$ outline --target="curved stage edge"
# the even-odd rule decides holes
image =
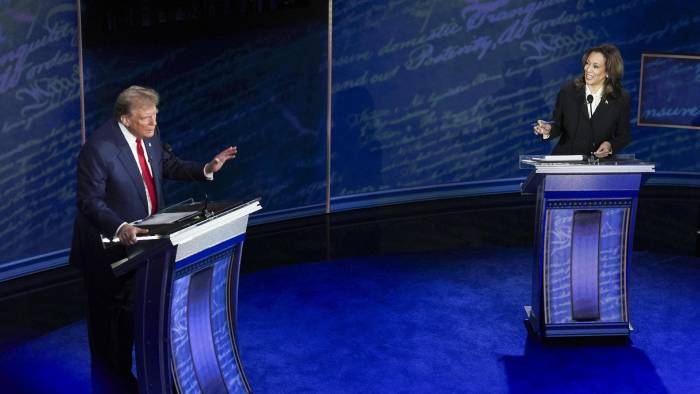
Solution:
[[[525,180],[525,176],[515,178],[470,182],[411,188],[343,196],[331,197],[331,217],[343,217],[350,211],[350,217],[363,216],[363,211],[367,210],[371,212],[388,207],[421,204],[440,207],[442,201],[451,201],[457,199],[470,200],[484,198],[500,200],[503,196],[510,197],[516,195],[515,199],[522,198],[519,193],[521,183]],[[659,171],[651,176],[642,189],[641,196],[653,200],[658,198],[667,199],[676,196],[676,200],[693,200],[700,191],[700,174],[692,172],[669,172]],[[256,228],[265,233],[268,227],[276,228],[303,227],[305,223],[317,223],[322,216],[321,222],[325,221],[325,205],[320,203],[305,206],[271,211],[262,211],[251,216],[249,225],[254,232]],[[69,248],[0,264],[0,283],[7,282],[24,276],[68,266]]]

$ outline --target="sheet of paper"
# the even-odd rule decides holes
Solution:
[[[535,161],[546,162],[562,162],[583,161],[585,156],[581,155],[547,155],[542,157],[532,157],[531,159]]]
[[[161,213],[158,213],[143,220],[135,224],[138,225],[152,225],[167,224],[172,223],[183,218],[191,215],[197,213],[197,211],[189,211],[187,212]]]

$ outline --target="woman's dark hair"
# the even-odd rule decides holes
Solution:
[[[584,69],[590,55],[595,52],[600,53],[605,59],[605,64],[606,78],[604,82],[603,95],[615,98],[621,96],[622,86],[622,81],[624,70],[623,60],[620,52],[618,48],[611,44],[601,44],[601,45],[587,49],[582,57],[582,67]],[[581,87],[585,85],[585,69],[582,76],[575,81],[577,87]]]

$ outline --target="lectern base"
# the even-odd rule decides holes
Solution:
[[[628,336],[633,329],[630,323],[624,322],[590,322],[590,321],[559,324],[542,324],[534,314],[531,306],[525,304],[524,309],[527,316],[526,323],[528,332],[545,338],[568,337],[599,337]]]

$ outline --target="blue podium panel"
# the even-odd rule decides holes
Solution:
[[[171,304],[172,316],[170,324],[170,338],[172,357],[174,361],[173,369],[178,381],[179,391],[190,393],[201,393],[195,374],[187,324],[188,307],[188,299],[190,280],[191,276],[186,276],[175,281],[173,288],[172,302]]]
[[[632,160],[625,161],[558,163],[533,161],[535,171],[531,172],[522,188],[524,194],[537,193],[537,216],[532,288],[532,305],[526,308],[529,323],[534,332],[544,337],[629,335],[631,329],[628,316],[627,273],[630,261],[628,253],[631,249],[638,192],[643,180],[643,173],[653,172],[653,165]]]
[[[608,208],[602,207],[598,210],[565,208],[567,204],[558,201],[553,203],[558,207],[548,210],[546,221],[547,234],[544,248],[546,257],[544,263],[545,308],[544,315],[546,324],[572,323],[579,321],[626,322],[626,302],[623,278],[626,274],[626,257],[623,253],[626,234],[625,224],[631,208]],[[574,219],[582,214],[597,216],[598,224],[587,228],[576,228]],[[593,234],[585,232],[593,228],[597,231]],[[584,314],[577,317],[577,311]]]
[[[601,212],[596,210],[575,211],[573,217],[571,255],[571,292],[572,314],[573,320],[580,321],[588,320],[592,321],[600,319],[600,304],[598,296],[599,282],[598,272],[599,268],[599,244]]]
[[[173,287],[170,330],[173,365],[179,391],[186,393],[247,393],[245,378],[240,369],[235,336],[235,303],[231,303],[229,294],[236,291],[241,248],[244,237],[240,236],[224,243],[213,247],[206,253],[197,255],[185,262],[178,262]]]

